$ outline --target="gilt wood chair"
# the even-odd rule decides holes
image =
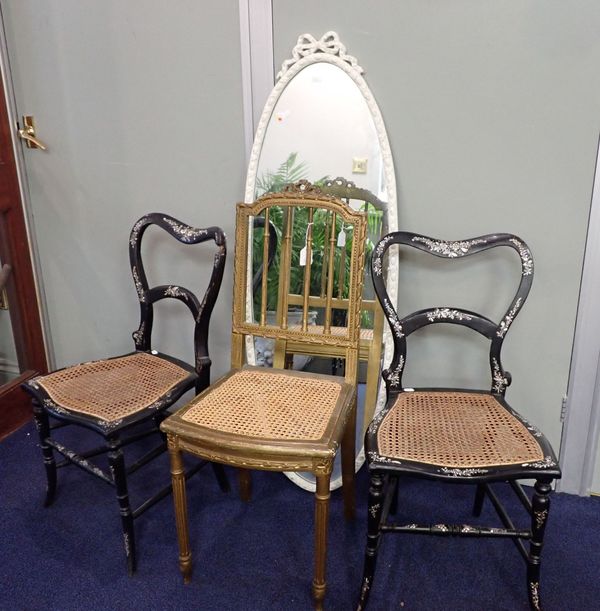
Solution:
[[[452,242],[442,241],[407,232],[395,232],[384,237],[376,247],[371,267],[375,289],[393,333],[395,354],[389,368],[382,373],[386,383],[387,403],[368,428],[365,441],[370,477],[368,509],[368,531],[364,570],[358,609],[365,609],[373,582],[381,534],[388,532],[476,537],[511,538],[527,564],[527,586],[531,609],[540,609],[540,558],[544,532],[548,518],[551,483],[561,475],[554,451],[541,432],[516,412],[505,400],[505,392],[512,379],[501,362],[501,349],[506,333],[522,308],[531,286],[533,275],[533,261],[530,250],[522,240],[510,234],[486,235],[475,239]],[[384,254],[394,244],[415,248],[439,257],[455,260],[501,246],[514,249],[520,257],[521,277],[518,290],[499,324],[473,311],[450,307],[434,307],[421,310],[400,318],[389,299],[382,275]],[[490,340],[489,362],[491,374],[491,391],[477,391],[452,388],[405,389],[401,383],[405,367],[408,335],[426,326],[437,323],[448,323],[470,328]],[[479,517],[485,497],[489,498],[502,523],[502,527],[492,527],[444,524],[426,525],[417,523],[399,524],[388,522],[389,515],[396,512],[398,477],[407,475],[476,486],[474,514]],[[507,481],[530,516],[530,528],[517,528],[490,484]],[[531,501],[517,480],[528,478],[536,480]],[[528,551],[524,541],[530,542]]]
[[[74,464],[115,488],[121,517],[128,572],[132,574],[136,567],[136,551],[133,520],[171,492],[171,485],[167,486],[132,510],[128,494],[127,477],[166,451],[166,443],[158,428],[167,410],[186,392],[193,389],[198,393],[209,385],[211,364],[207,345],[209,321],[221,285],[226,255],[225,234],[217,227],[198,229],[187,225],[165,214],[151,213],[138,220],[132,230],[129,243],[131,269],[140,305],[141,317],[139,328],[133,333],[135,351],[121,356],[71,366],[31,380],[22,386],[32,397],[35,424],[38,430],[47,478],[46,507],[54,501],[57,482],[57,468]],[[187,288],[175,285],[149,287],[141,257],[141,238],[150,225],[156,225],[185,245],[212,243],[216,246],[209,282],[202,302]],[[193,338],[195,358],[193,366],[171,356],[152,350],[151,341],[155,303],[167,297],[182,301],[189,309],[195,321]],[[99,434],[104,439],[100,447],[76,452],[55,438],[56,430],[70,425],[84,427]],[[127,467],[122,448],[151,435],[155,435],[159,444]],[[88,459],[106,453],[108,458],[109,473]],[[216,465],[215,470],[221,489],[228,490],[228,484],[222,466]],[[207,463],[200,463],[188,472],[189,476]],[[57,452],[65,458],[57,464],[53,452]]]
[[[331,471],[338,447],[342,445],[342,459],[345,514],[348,519],[354,515],[354,453],[357,364],[358,360],[360,301],[362,290],[366,222],[364,214],[352,210],[341,201],[323,194],[316,188],[302,184],[290,186],[282,193],[264,195],[253,204],[237,204],[231,371],[182,409],[164,421],[160,427],[167,433],[171,462],[176,518],[180,551],[179,562],[185,583],[190,581],[192,569],[185,487],[182,471],[182,452],[188,452],[209,460],[238,467],[243,474],[248,469],[280,471],[311,471],[316,477],[314,597],[318,608],[325,595],[326,543]],[[334,333],[330,321],[333,297],[333,274],[329,278],[326,291],[325,324],[318,330],[308,325],[308,293],[302,302],[303,322],[300,329],[288,327],[288,291],[277,291],[279,298],[275,323],[267,324],[268,262],[267,227],[274,212],[284,214],[285,226],[279,255],[281,269],[287,269],[292,253],[291,235],[296,215],[307,214],[311,223],[322,215],[342,218],[347,227],[352,244],[348,254],[351,258],[348,321],[342,333]],[[324,345],[344,347],[345,378],[278,369],[243,366],[245,340],[249,335],[273,338],[285,353],[286,342],[304,343],[317,351]],[[264,247],[254,254],[262,258],[264,269],[259,300],[255,307],[247,299],[248,280],[252,267],[249,257],[249,239],[253,235],[252,220],[263,217],[265,232]],[[308,225],[305,244],[305,286],[309,283],[313,261],[312,244],[312,225]]]

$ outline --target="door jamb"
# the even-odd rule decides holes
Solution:
[[[249,162],[255,133],[263,108],[274,85],[274,57],[272,0],[239,0],[242,83],[243,112],[244,122],[244,140],[246,152],[246,162]]]
[[[600,427],[600,269],[600,149],[597,153],[582,277],[568,387],[566,411],[561,442],[560,455],[563,476],[556,488],[560,491],[589,497],[592,482],[596,453],[599,449]]]

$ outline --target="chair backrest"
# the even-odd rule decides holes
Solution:
[[[503,396],[511,380],[510,374],[503,369],[500,355],[504,338],[513,321],[521,309],[528,295],[533,279],[533,260],[530,250],[523,240],[511,234],[493,234],[460,241],[443,241],[413,233],[400,231],[385,235],[375,248],[371,263],[371,270],[375,290],[391,329],[394,341],[394,354],[390,366],[383,372],[388,394],[402,391],[402,377],[406,361],[406,338],[412,333],[428,325],[439,323],[447,323],[471,328],[491,341],[489,356],[489,362],[492,380],[491,392]],[[385,252],[394,244],[409,246],[437,257],[455,260],[501,246],[512,248],[518,253],[521,263],[521,277],[517,291],[500,322],[495,322],[486,317],[475,312],[445,305],[423,309],[399,318],[395,306],[391,303],[385,287],[383,269]]]
[[[131,270],[140,305],[140,324],[137,330],[132,334],[136,350],[145,351],[151,350],[151,338],[154,315],[153,305],[162,299],[171,298],[181,301],[188,307],[195,321],[194,334],[194,349],[195,361],[194,366],[198,375],[197,390],[207,387],[210,382],[210,360],[208,350],[208,335],[210,318],[221,286],[226,256],[226,240],[224,232],[218,227],[211,227],[203,229],[191,227],[166,214],[160,213],[150,213],[139,219],[132,228],[129,243],[129,250]],[[204,295],[201,302],[188,288],[176,285],[161,285],[149,288],[141,256],[141,244],[143,235],[150,225],[157,225],[182,244],[191,245],[212,241],[216,246],[211,275]]]
[[[249,335],[273,338],[281,346],[290,341],[314,348],[306,351],[315,354],[323,353],[327,346],[345,347],[347,374],[357,375],[347,363],[356,361],[358,349],[361,299],[363,283],[366,218],[364,213],[353,210],[345,203],[332,196],[324,195],[320,189],[305,181],[284,188],[283,192],[266,194],[252,204],[237,204],[236,226],[232,367],[241,367],[243,360],[243,337]],[[348,262],[344,279],[343,298],[347,303],[347,322],[343,328],[333,327],[332,311],[339,306],[340,298],[336,292],[339,282],[339,269],[336,264],[343,256]],[[263,269],[260,288],[255,293],[254,304],[247,297],[248,278],[262,265]],[[275,260],[269,272],[269,228],[274,225],[279,234]],[[254,237],[254,219],[261,219],[264,229],[262,244],[254,248],[249,248],[249,241]],[[302,316],[298,325],[289,321],[289,306],[297,306]],[[291,286],[292,280],[289,271],[294,265],[301,269],[296,288]],[[318,310],[319,326],[309,325],[309,310]],[[347,237],[343,245],[337,240],[342,229]],[[321,294],[321,271],[325,274],[324,290]],[[269,309],[274,312],[272,320],[268,315]],[[326,242],[328,254],[323,253]]]

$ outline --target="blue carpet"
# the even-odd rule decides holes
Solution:
[[[243,504],[235,493],[221,494],[211,470],[206,468],[187,485],[194,566],[193,583],[184,587],[177,568],[177,546],[171,498],[164,499],[136,522],[138,545],[138,571],[132,579],[126,576],[117,506],[111,487],[74,467],[59,471],[59,485],[55,504],[46,510],[42,506],[45,478],[35,431],[30,424],[0,443],[0,608],[30,610],[110,609],[301,610],[311,609],[310,588],[313,558],[313,498],[280,474],[255,472],[253,501]],[[384,536],[370,606],[370,610],[527,610],[525,566],[512,542],[394,535]],[[600,499],[557,494],[553,496],[542,566],[542,600],[546,610],[600,609]],[[345,524],[340,491],[332,495],[329,538],[327,609],[353,610],[360,584],[366,527],[367,477],[363,468],[357,479],[357,521]],[[499,524],[487,500],[480,520],[471,519],[472,488],[409,480],[402,483],[399,520],[426,520]],[[129,480],[133,498],[169,476],[166,457]],[[69,438],[90,438],[88,433],[75,428],[64,433]],[[522,509],[507,495],[507,505],[525,520]],[[235,484],[234,472],[229,471],[230,480]]]

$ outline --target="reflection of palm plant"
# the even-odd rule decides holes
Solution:
[[[256,183],[256,197],[267,193],[279,192],[287,185],[298,181],[306,177],[308,169],[306,162],[297,162],[297,152],[292,152],[284,162],[279,167],[275,172],[268,170],[263,173],[262,176],[258,177]]]

